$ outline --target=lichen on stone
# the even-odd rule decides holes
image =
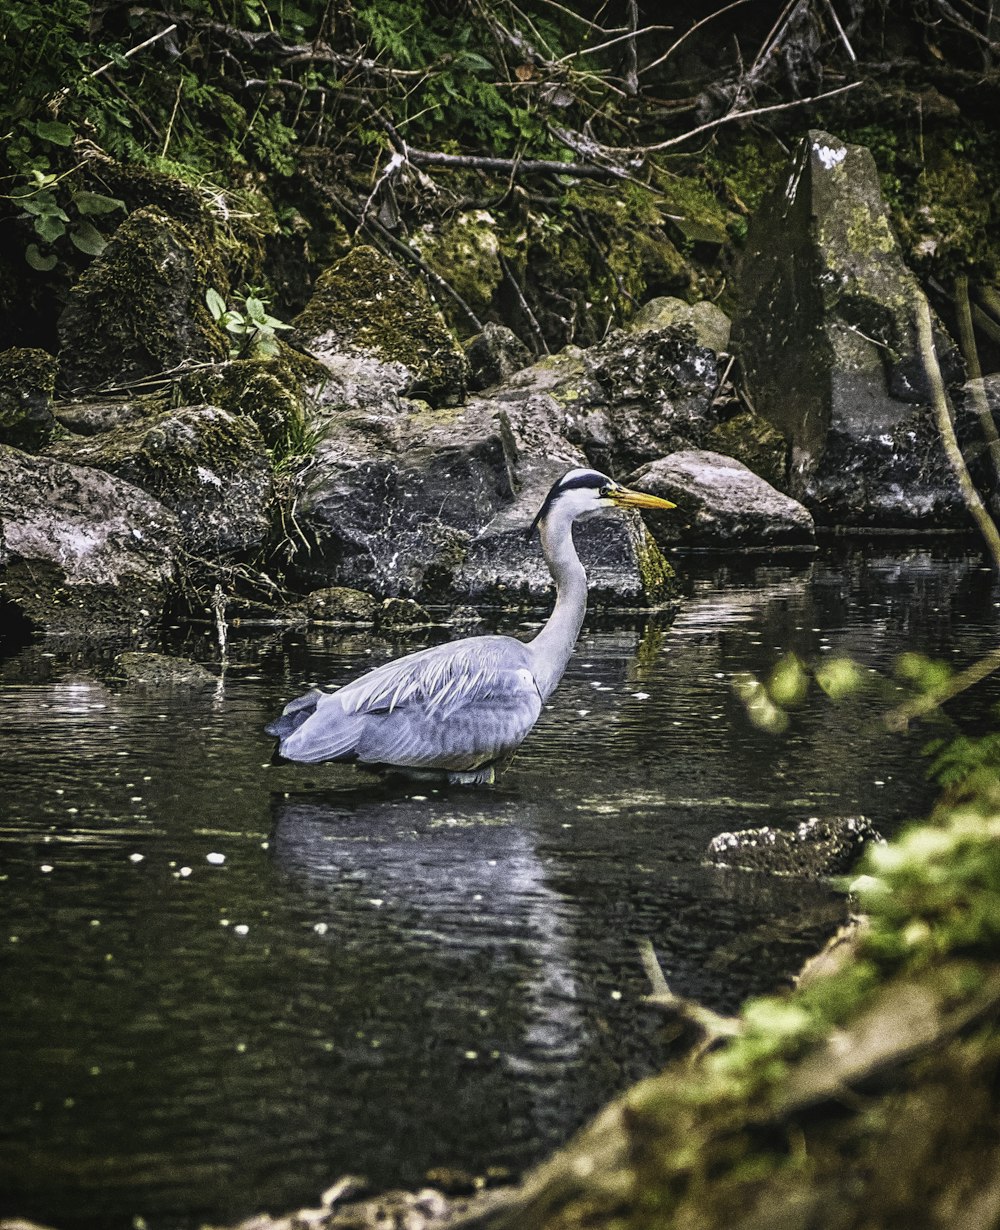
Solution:
[[[51,408],[59,364],[56,358],[42,349],[17,347],[0,352],[0,442],[31,450],[41,447],[51,437],[55,424]]]

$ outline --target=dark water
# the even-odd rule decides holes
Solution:
[[[782,738],[753,729],[729,691],[734,671],[764,672],[789,648],[811,661],[842,652],[881,670],[906,648],[965,662],[996,641],[997,596],[978,556],[919,549],[893,555],[843,551],[800,566],[692,564],[693,592],[672,624],[651,621],[589,626],[552,705],[498,789],[468,791],[385,785],[345,767],[271,767],[262,722],[309,682],[340,679],[425,641],[391,644],[318,632],[237,641],[227,682],[214,691],[108,687],[71,646],[34,645],[0,662],[2,770],[0,813],[0,1208],[64,1226],[127,1227],[139,1215],[153,1230],[308,1204],[342,1172],[365,1173],[376,1185],[419,1184],[429,1167],[521,1170],[571,1133],[606,1097],[659,1064],[670,1050],[647,990],[636,942],[651,939],[673,989],[722,1010],[780,986],[843,916],[843,902],[829,888],[712,872],[700,863],[707,841],[720,830],[862,811],[888,832],[927,806],[921,734],[887,736],[876,720],[885,702],[868,697],[839,708],[814,696]],[[208,636],[183,648],[212,660]]]

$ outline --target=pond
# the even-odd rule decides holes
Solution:
[[[814,694],[781,737],[752,728],[730,686],[737,671],[764,673],[789,649],[811,662],[840,653],[882,672],[907,648],[965,663],[996,641],[997,593],[980,557],[967,549],[897,546],[830,549],[808,562],[686,561],[691,590],[675,619],[593,619],[547,712],[497,788],[466,789],[384,782],[343,766],[272,766],[262,723],[309,683],[340,680],[428,640],[389,643],[324,629],[238,637],[225,683],[205,690],[111,686],[99,680],[107,661],[60,641],[31,644],[0,659],[3,764],[0,827],[0,1030],[0,1209],[66,1227],[184,1227],[312,1203],[342,1173],[364,1174],[375,1187],[421,1184],[445,1170],[498,1179],[517,1174],[567,1137],[610,1095],[665,1061],[672,1042],[648,994],[638,944],[650,940],[673,990],[722,1011],[781,986],[844,917],[845,901],[829,886],[710,870],[703,862],[707,842],[723,830],[863,812],[886,833],[922,812],[934,793],[924,778],[926,730],[890,736],[878,721],[887,701],[868,694],[840,707]],[[211,662],[211,638],[198,632],[174,648]]]

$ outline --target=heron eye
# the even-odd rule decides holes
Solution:
[[[599,494],[600,498],[605,498],[609,496],[611,491],[610,485],[606,484],[601,486],[599,490]]]

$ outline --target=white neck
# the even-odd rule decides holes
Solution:
[[[564,672],[575,645],[586,611],[588,585],[586,574],[575,549],[572,534],[572,514],[567,510],[560,511],[558,505],[539,527],[543,554],[556,586],[556,604],[542,631],[528,644],[533,660],[533,673],[543,701],[553,692]]]

